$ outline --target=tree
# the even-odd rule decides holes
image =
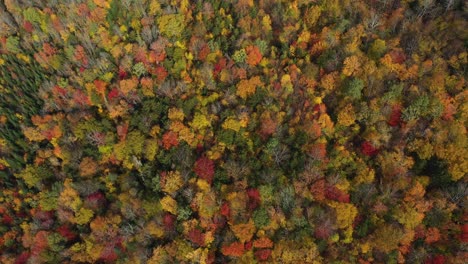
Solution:
[[[349,76],[357,74],[360,69],[361,65],[358,57],[353,55],[354,56],[348,57],[344,60],[343,74],[347,76]]]
[[[215,173],[214,168],[214,162],[210,159],[205,156],[201,156],[195,163],[194,168],[195,173],[201,178],[205,180],[209,183],[211,184],[213,180],[213,177]]]
[[[263,83],[258,75],[247,80],[241,80],[237,85],[237,90],[236,94],[243,99],[246,99],[251,95],[255,93],[257,86],[261,86],[264,84]]]

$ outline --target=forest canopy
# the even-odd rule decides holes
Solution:
[[[468,235],[468,143],[466,127],[468,120],[468,95],[466,84],[468,61],[468,5],[462,0],[193,0],[8,0],[0,1],[0,263],[35,263],[423,263],[427,264],[466,263]]]

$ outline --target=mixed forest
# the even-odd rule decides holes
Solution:
[[[467,137],[468,109],[467,73],[468,61],[468,5],[461,0],[50,0],[0,0],[0,262],[7,264],[44,263],[276,263],[307,264],[384,263],[463,264],[468,258],[468,141]]]

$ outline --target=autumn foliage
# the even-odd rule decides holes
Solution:
[[[468,67],[466,3],[459,0],[376,0],[364,1],[338,0],[247,0],[225,1],[156,0],[18,1],[0,1],[0,263],[314,263],[466,263],[468,238],[467,185],[468,160],[466,71]]]

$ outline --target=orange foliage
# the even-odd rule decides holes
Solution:
[[[261,86],[264,84],[263,83],[258,75],[247,80],[242,80],[238,83],[237,88],[237,92],[236,94],[243,99],[245,99],[249,96],[255,93],[257,86]]]
[[[441,236],[438,228],[432,227],[427,229],[426,234],[425,242],[429,244],[435,243],[436,242],[440,240],[440,236]]]
[[[167,150],[174,146],[177,146],[179,143],[177,138],[177,134],[171,131],[167,131],[163,136],[162,141],[163,147]]]
[[[247,63],[252,66],[256,66],[262,59],[262,55],[259,48],[256,46],[249,46],[245,48],[245,49],[247,53]]]
[[[221,249],[221,251],[224,255],[229,256],[235,257],[239,257],[243,255],[245,251],[244,246],[244,244],[240,242],[235,242],[227,246],[223,246]]]
[[[91,158],[89,157],[85,157],[81,162],[79,166],[80,174],[81,176],[85,177],[89,177],[93,175],[97,172],[98,168],[98,164]]]
[[[246,242],[250,241],[253,236],[256,229],[253,221],[250,218],[249,222],[243,224],[231,225],[231,229],[234,233],[237,238],[242,242]]]
[[[253,242],[253,247],[258,248],[272,248],[273,246],[273,242],[267,237],[263,237],[258,239]]]

